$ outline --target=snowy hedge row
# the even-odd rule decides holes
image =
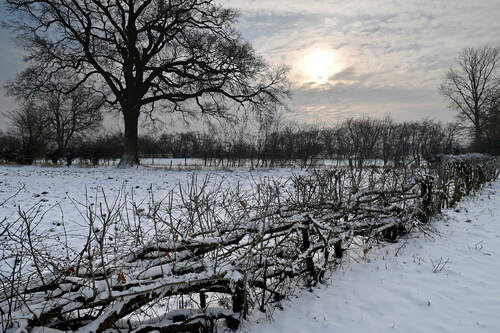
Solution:
[[[429,218],[444,208],[455,205],[462,197],[480,189],[482,184],[497,179],[500,171],[497,160],[483,156],[471,156],[465,159],[452,159],[424,168],[378,168],[317,170],[305,176],[292,176],[289,180],[263,182],[250,189],[223,186],[209,187],[207,179],[196,179],[164,198],[157,199],[152,192],[147,202],[140,204],[120,192],[113,197],[101,192],[95,204],[87,204],[85,217],[89,229],[86,247],[77,250],[68,245],[68,235],[36,234],[36,222],[43,218],[43,211],[20,212],[16,220],[0,228],[3,245],[1,266],[11,268],[8,273],[2,272],[0,299],[2,331],[19,331],[42,327],[61,330],[149,332],[212,331],[222,318],[229,328],[236,328],[250,310],[272,311],[280,301],[301,289],[325,280],[341,261],[347,249],[363,255],[374,241],[393,241],[415,229],[427,232]]]

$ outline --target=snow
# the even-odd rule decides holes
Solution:
[[[224,171],[217,170],[185,171],[158,169],[143,167],[124,169],[118,169],[114,167],[106,167],[86,168],[74,166],[69,167],[7,166],[0,166],[0,219],[5,217],[11,220],[17,219],[19,209],[34,214],[40,209],[43,214],[43,219],[38,227],[43,230],[55,235],[65,232],[69,236],[68,243],[77,249],[82,247],[86,240],[88,227],[85,217],[85,203],[89,205],[103,203],[103,192],[108,202],[112,202],[118,196],[127,196],[128,200],[132,200],[139,204],[137,214],[141,213],[141,205],[147,206],[150,190],[157,201],[166,197],[171,190],[178,191],[179,185],[186,186],[194,179],[200,184],[206,177],[210,177],[208,186],[217,186],[222,180],[226,186],[233,186],[237,184],[243,188],[248,188],[264,179],[274,179],[287,177],[292,173],[304,173],[299,169],[261,169],[250,172],[246,169],[236,169]],[[32,211],[28,210],[33,207],[37,207]]]
[[[243,331],[251,333],[300,332],[446,332],[500,332],[500,286],[498,278],[500,271],[500,181],[485,187],[480,196],[468,198],[432,221],[436,234],[432,237],[413,233],[407,241],[375,249],[363,261],[346,263],[332,277],[328,285],[319,287],[310,292],[304,291],[298,298],[283,304],[284,311],[274,311],[272,323],[261,317],[256,324],[246,323]]]
[[[476,159],[487,158],[491,155],[489,155],[478,153],[465,153],[467,154],[455,155],[440,155],[440,157],[443,161],[452,162],[467,161],[465,160]]]

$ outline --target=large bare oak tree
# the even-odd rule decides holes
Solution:
[[[500,59],[500,49],[486,46],[478,49],[472,48],[466,48],[458,55],[456,67],[452,67],[448,72],[445,79],[440,88],[441,94],[447,98],[450,103],[451,108],[455,109],[460,120],[471,125],[474,143],[480,143],[483,138],[483,131],[490,106],[499,97],[500,83],[499,70],[498,66]]]
[[[213,0],[6,0],[7,6],[14,14],[20,14],[21,19],[9,21],[10,26],[19,33],[29,60],[47,69],[49,74],[71,70],[74,75],[75,86],[90,85],[107,96],[107,102],[118,107],[123,115],[125,128],[124,143],[124,154],[120,162],[121,167],[137,164],[137,139],[139,115],[159,108],[172,112],[185,112],[196,115],[227,116],[231,109],[256,110],[270,110],[281,103],[287,92],[286,69],[282,67],[272,70],[248,43],[244,42],[234,27],[238,15],[237,11],[221,7]]]

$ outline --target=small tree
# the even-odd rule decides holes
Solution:
[[[500,97],[495,102],[490,105],[487,115],[484,127],[484,135],[486,139],[480,147],[476,147],[483,151],[497,155],[500,155]]]
[[[500,78],[498,74],[498,63],[500,59],[500,49],[486,46],[478,49],[467,48],[462,51],[457,58],[457,63],[456,67],[452,67],[447,74],[445,79],[440,88],[440,92],[450,103],[450,107],[457,111],[458,118],[463,122],[470,124],[472,128],[473,138],[475,143],[480,143],[483,137],[484,122],[486,117],[489,106],[497,97],[496,93],[500,88]]]
[[[19,161],[24,164],[31,164],[34,158],[42,155],[44,151],[45,141],[46,136],[44,119],[42,117],[40,112],[32,101],[25,102],[20,109],[10,111],[6,114],[10,121],[16,137],[21,138],[22,145],[20,151],[21,155]]]
[[[15,161],[15,151],[21,146],[21,142],[19,137],[13,133],[5,133],[2,131],[0,131],[0,158],[7,161],[11,162]]]
[[[106,101],[120,108],[124,121],[124,151],[120,166],[130,166],[137,163],[138,121],[141,113],[154,111],[161,102],[161,109],[172,112],[182,112],[191,115],[206,115],[226,118],[234,108],[262,111],[274,109],[282,100],[287,91],[286,68],[280,68],[273,72],[262,58],[258,57],[252,47],[241,38],[234,28],[238,13],[234,10],[221,7],[215,0],[143,0],[137,1],[109,0],[5,0],[10,11],[24,16],[23,20],[10,22],[11,28],[21,32],[20,36],[29,59],[49,68],[48,75],[71,69],[74,73],[76,87],[83,84],[104,85],[98,90],[108,92]]]
[[[87,87],[81,86],[75,88],[68,75],[60,75],[51,77],[49,81],[42,81],[46,76],[46,70],[30,67],[18,75],[16,79],[6,85],[8,95],[14,96],[23,103],[31,103],[39,113],[38,118],[43,124],[47,140],[57,148],[53,157],[55,161],[66,152],[71,141],[76,137],[98,128],[103,120],[102,109],[104,99]],[[66,95],[65,91],[70,91]]]

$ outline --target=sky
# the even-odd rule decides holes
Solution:
[[[500,0],[338,0],[334,1],[302,0],[217,0],[224,5],[239,9],[241,14],[237,28],[245,39],[251,42],[258,53],[274,65],[289,65],[293,96],[288,102],[291,111],[286,117],[294,120],[320,124],[340,121],[347,118],[368,116],[381,117],[389,115],[396,120],[409,120],[432,119],[446,122],[454,120],[454,111],[447,108],[447,102],[438,94],[438,87],[458,54],[464,47],[500,46]],[[12,33],[0,28],[0,86],[23,69],[22,53],[11,40]],[[15,108],[15,102],[0,91],[0,112]],[[7,122],[0,115],[0,129],[7,128]],[[0,15],[5,15],[2,8]]]

